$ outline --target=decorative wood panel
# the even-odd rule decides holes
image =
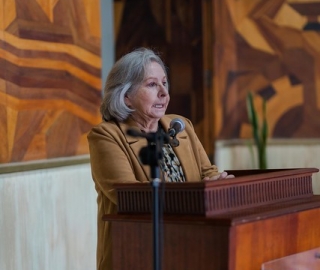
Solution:
[[[261,111],[262,99],[267,99],[267,115],[271,137],[278,138],[320,138],[320,71],[320,52],[319,48],[320,40],[320,25],[319,21],[320,9],[320,1],[271,0],[265,1],[248,0],[236,1],[220,1],[216,0],[213,12],[215,19],[215,36],[216,40],[214,57],[215,65],[214,90],[217,97],[215,103],[216,113],[216,135],[220,139],[246,138],[251,136],[251,128],[248,123],[245,98],[249,90],[254,92],[256,105]]]
[[[101,68],[100,45],[100,21],[99,0],[9,0],[0,2],[1,15],[0,34],[0,132],[1,136],[0,153],[0,163],[71,156],[88,153],[86,135],[92,126],[100,121],[99,107],[101,98]]]

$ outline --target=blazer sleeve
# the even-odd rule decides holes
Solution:
[[[136,179],[134,172],[130,155],[127,147],[125,139],[118,136],[111,131],[107,130],[106,125],[100,125],[95,127],[94,127],[88,135],[89,148],[90,152],[90,159],[92,176],[97,188],[115,204],[116,204],[116,194],[112,184],[130,182],[141,182]]]
[[[192,143],[193,149],[196,159],[197,163],[200,168],[201,174],[201,179],[205,178],[206,177],[211,177],[219,174],[217,166],[212,164],[209,159],[207,154],[195,131],[192,123],[189,119],[185,118],[185,119],[187,123],[190,128],[187,130],[191,133],[189,135]]]

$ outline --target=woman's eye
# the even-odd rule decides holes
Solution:
[[[153,82],[152,82],[148,84],[149,87],[153,87],[157,86],[157,83]]]

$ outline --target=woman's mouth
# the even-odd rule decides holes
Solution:
[[[162,104],[156,104],[152,107],[159,108],[164,108],[164,105]]]

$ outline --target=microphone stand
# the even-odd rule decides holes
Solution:
[[[162,149],[164,141],[169,142],[169,138],[167,134],[164,133],[159,130],[154,133],[140,133],[129,129],[128,134],[132,136],[138,136],[146,138],[148,142],[148,146],[141,149],[139,155],[141,162],[146,165],[150,165],[151,172],[152,198],[152,208],[153,240],[153,270],[161,270],[161,253],[160,246],[161,248],[160,229],[160,210],[159,191],[159,187],[161,182],[160,177],[160,171],[159,162],[163,156]]]
[[[160,252],[161,254],[160,248],[161,244],[160,239],[160,206],[159,197],[160,175],[159,161],[162,159],[162,153],[163,139],[159,131],[152,135],[152,140],[148,140],[148,146],[150,153],[149,160],[151,168],[151,174],[152,194],[153,198],[152,203],[153,207],[153,213],[152,217],[153,223],[153,270],[161,270],[161,263],[160,256],[161,258]],[[152,155],[154,158],[153,160]]]

